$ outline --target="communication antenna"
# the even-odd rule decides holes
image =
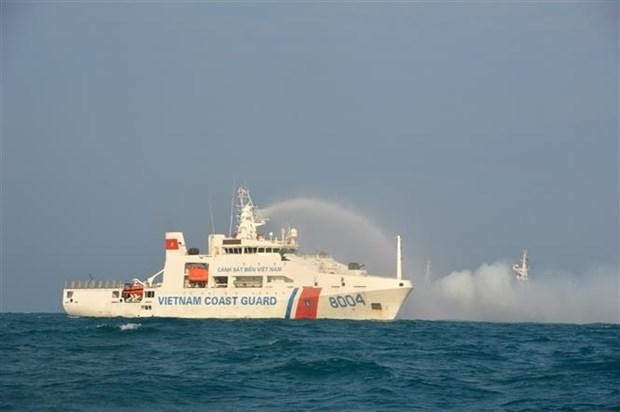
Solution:
[[[209,213],[211,229],[210,233],[214,234],[215,232],[216,234],[215,228],[213,212],[213,204],[211,196],[209,196]]]
[[[430,281],[432,270],[431,260],[429,258],[426,263],[425,280],[427,284],[431,282]]]
[[[234,209],[235,205],[236,191],[236,179],[233,178],[233,188],[231,200],[230,215],[230,220],[229,229],[228,234],[229,232],[229,237],[232,237],[233,217]]]
[[[401,236],[397,234],[396,240],[397,238],[397,252],[396,261],[397,259],[396,265],[397,263],[396,270],[396,276],[398,280],[402,280],[402,268],[401,247]]]

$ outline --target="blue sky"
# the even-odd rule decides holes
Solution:
[[[84,278],[122,279],[155,272],[161,267],[163,231],[183,230],[191,243],[204,245],[211,202],[219,231],[226,229],[233,181],[247,183],[260,205],[295,196],[315,196],[356,208],[390,233],[404,233],[408,256],[433,259],[434,271],[444,273],[518,255],[521,248],[528,246],[538,267],[580,273],[597,264],[618,266],[618,92],[618,2],[509,2],[243,3],[137,3],[2,2],[1,259],[1,311],[59,311],[63,279]]]

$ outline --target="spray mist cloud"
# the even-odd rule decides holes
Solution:
[[[601,265],[581,274],[552,271],[539,272],[531,271],[529,281],[517,281],[508,262],[498,261],[491,264],[483,264],[475,270],[458,271],[434,280],[417,282],[416,293],[403,310],[404,317],[432,319],[452,319],[481,321],[590,323],[595,322],[618,323],[620,319],[619,306],[619,284],[617,268]]]
[[[430,279],[414,274],[414,289],[399,317],[409,319],[436,319],[519,322],[553,322],[586,323],[597,322],[620,323],[620,285],[618,267],[600,265],[582,274],[576,274],[557,271],[538,272],[532,270],[528,281],[517,281],[508,261],[499,260],[491,264],[483,263],[477,269],[457,271],[444,276],[436,276]],[[300,229],[301,242],[306,251],[325,251],[344,261],[356,260],[367,264],[370,273],[394,277],[394,241],[360,212],[324,200],[311,198],[292,198],[261,209],[262,214],[270,218],[273,223],[285,226],[289,224]]]

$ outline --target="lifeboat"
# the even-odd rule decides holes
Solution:
[[[132,282],[134,283],[126,283],[122,291],[122,297],[125,298],[129,298],[142,297],[144,292],[144,286],[141,284],[137,282]]]
[[[188,280],[191,282],[208,282],[209,274],[208,270],[205,266],[197,265],[189,268],[188,275]]]

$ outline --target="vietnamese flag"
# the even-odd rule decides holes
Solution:
[[[166,250],[178,250],[179,248],[177,239],[166,239]]]

